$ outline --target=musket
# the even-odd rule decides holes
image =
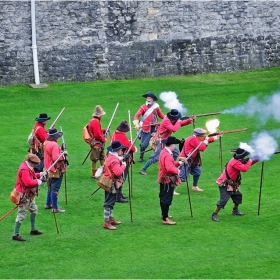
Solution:
[[[235,133],[239,132],[243,132],[248,130],[248,128],[241,128],[243,129],[238,129],[225,131],[215,132],[208,135],[206,136],[210,137],[218,135],[227,134]]]
[[[0,218],[0,222],[1,221],[14,211],[16,209],[20,206],[18,205],[17,204],[14,208],[9,211],[3,216]],[[58,161],[62,155],[61,153],[60,155],[56,161],[48,168],[48,170],[44,171],[47,173]],[[39,178],[42,179],[43,175],[42,177]]]
[[[162,123],[150,123],[152,124],[143,125],[139,128],[151,126],[159,125]],[[137,129],[135,127],[132,129]]]
[[[221,114],[221,112],[215,112],[213,113],[208,113],[195,115],[189,116],[185,116],[180,118],[180,120],[185,120],[189,118],[196,117],[196,118],[215,115]]]
[[[119,105],[119,103],[117,103],[117,104],[114,111],[109,123],[109,125],[108,125],[106,130],[104,134],[105,138],[106,138],[108,133],[110,129],[111,124],[114,117],[117,109]],[[91,148],[90,150],[83,161],[81,165],[83,165],[89,156],[91,152]]]
[[[132,141],[132,134],[131,123],[131,119],[130,110],[128,110],[129,123],[130,133],[130,141]]]
[[[16,206],[4,215],[0,218],[0,222],[1,221],[14,211],[16,209],[20,206],[18,205],[16,205]]]
[[[65,185],[65,196],[66,206],[68,202],[67,191],[67,181],[66,174],[67,174],[66,171],[64,175]],[[66,155],[68,154],[64,155],[64,164],[66,169],[67,169],[69,164],[68,159],[68,155]],[[64,139],[64,135],[62,134],[62,150],[65,151],[66,151],[66,144]],[[62,133],[63,133],[62,128],[60,125],[60,129]]]
[[[62,152],[61,152],[57,159],[53,162],[51,166],[46,170],[43,172],[48,172],[50,171],[52,167],[54,167],[56,163],[60,160],[61,156],[63,156],[64,155],[65,157],[65,151],[64,151]],[[59,233],[59,230],[57,221],[55,212],[53,210],[53,215],[56,227],[57,233]],[[50,183],[48,180],[48,186],[50,192],[50,187],[49,183]],[[53,206],[53,203],[52,204]]]
[[[123,161],[125,161],[129,156],[129,154],[131,150],[134,145],[134,144],[138,138],[138,134],[132,142],[130,146],[125,153],[123,157]]]
[[[64,107],[59,114],[52,124],[49,129],[53,128],[60,117],[64,111],[65,109],[65,107]]]

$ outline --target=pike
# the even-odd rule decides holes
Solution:
[[[1,221],[14,211],[16,209],[20,206],[18,205],[17,205],[13,208],[0,218],[0,222]],[[48,169],[43,172],[43,173],[47,174],[51,169],[59,160],[64,153],[62,152],[57,159]],[[41,179],[46,175],[43,175],[39,178]]]
[[[55,128],[54,127],[55,125],[58,120],[64,111],[65,109],[65,107],[64,107],[59,114],[52,124],[49,129]]]
[[[116,112],[119,105],[119,103],[117,103],[117,104],[114,111],[109,123],[106,130],[104,134],[105,139],[106,138],[108,133],[110,129],[111,124]],[[83,165],[89,156],[91,152],[91,148],[90,150],[83,161],[81,165]]]

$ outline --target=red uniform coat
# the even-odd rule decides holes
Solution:
[[[49,168],[53,163],[60,155],[62,151],[56,140],[48,140],[44,142],[44,165],[45,169],[49,169]],[[51,171],[55,172],[56,170],[60,168],[60,166],[59,162],[64,160],[64,159],[63,155],[60,160],[56,166],[54,167],[52,167]]]
[[[100,142],[102,143],[96,144],[100,146],[106,142],[106,139],[103,134],[104,133],[106,132],[106,129],[103,129],[101,128],[100,119],[96,117],[93,117],[91,121],[89,123],[88,129],[90,134],[92,135],[95,140]]]
[[[105,162],[103,174],[107,177],[113,179],[118,179],[119,182],[121,180],[121,176],[127,166],[123,165],[119,158],[117,156],[110,154],[109,154]],[[108,169],[109,167],[109,171]]]
[[[191,163],[193,163],[198,152],[202,152],[206,150],[207,146],[204,142],[200,146],[201,141],[194,135],[192,135],[185,140],[184,146],[179,156],[180,157],[187,157],[189,153],[191,153],[194,149],[200,145],[196,152],[193,153],[190,159],[191,161]],[[214,142],[214,138],[212,137],[208,139],[208,143]],[[199,159],[198,165],[201,165],[201,160]]]
[[[158,176],[158,177],[157,181],[160,183],[164,182],[165,183],[169,183],[171,180],[167,177],[164,176],[168,176],[178,175],[179,173],[179,171],[177,167],[179,167],[180,164],[179,163],[174,161],[171,151],[170,152],[166,146],[161,152],[159,157]],[[164,177],[164,181],[162,181],[163,177]]]
[[[39,146],[44,143],[45,140],[46,142],[47,136],[47,130],[43,127],[45,127],[45,124],[41,122],[36,122],[33,128],[35,137],[34,136],[33,147],[34,149],[34,146]]]
[[[164,115],[159,107],[158,107],[144,120],[143,124],[142,131],[147,133],[150,132],[150,124],[159,122],[158,121],[158,117],[162,119],[164,118]],[[134,117],[134,120],[138,120],[141,115],[142,117],[149,108],[146,104],[143,104],[136,113]]]
[[[37,178],[38,180],[40,177],[40,173],[36,173],[28,167],[28,166],[25,160],[20,166],[17,175],[16,183],[15,185],[16,191],[20,193],[24,193],[24,188],[26,188],[26,192],[29,193],[31,189],[38,186]]]
[[[120,142],[122,145],[126,146],[126,150],[127,148],[128,150],[131,145],[131,143],[128,138],[124,132],[116,131],[111,135],[110,139],[111,143],[116,140]],[[133,145],[130,151],[131,153],[132,151],[132,153],[136,151],[136,147],[134,146]]]
[[[161,123],[159,128],[158,131],[159,136],[163,141],[163,139],[167,139],[173,133],[177,131],[181,126],[185,126],[193,122],[192,121],[191,117],[185,120],[179,120],[174,124],[172,124],[170,119],[167,117],[165,117]]]
[[[248,161],[247,163],[243,163],[239,160],[233,158],[228,162],[227,167],[227,171],[230,178],[231,179],[235,182],[238,178],[240,172],[246,172],[251,166],[251,165],[255,164],[258,160]],[[215,183],[219,184],[223,184],[221,183],[226,179],[227,179],[225,171],[225,169]]]

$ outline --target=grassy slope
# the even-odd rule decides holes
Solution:
[[[200,180],[200,187],[204,189],[204,193],[191,193],[191,197],[194,217],[191,219],[185,185],[181,184],[177,190],[182,194],[174,199],[171,208],[171,213],[178,225],[174,227],[165,227],[161,225],[158,199],[157,164],[149,168],[147,178],[138,173],[142,165],[136,161],[133,167],[133,222],[130,221],[129,204],[115,204],[115,217],[124,223],[114,232],[102,230],[104,193],[100,191],[93,196],[89,195],[96,189],[96,184],[90,177],[90,160],[80,166],[88,151],[88,146],[82,140],[81,129],[89,120],[96,104],[100,104],[107,113],[102,121],[103,127],[107,125],[117,102],[121,103],[112,125],[112,132],[122,119],[128,120],[128,109],[132,117],[144,100],[140,95],[151,90],[158,94],[163,91],[176,91],[180,100],[188,109],[189,114],[196,114],[220,111],[245,103],[249,97],[260,93],[268,95],[278,90],[280,68],[275,68],[249,72],[139,80],[86,83],[51,84],[49,89],[33,90],[26,86],[0,87],[1,132],[0,159],[2,189],[0,193],[1,211],[3,215],[13,206],[7,198],[14,185],[17,168],[25,156],[28,147],[26,140],[36,117],[42,112],[46,112],[52,117],[50,124],[65,105],[66,109],[56,127],[62,126],[68,147],[70,166],[67,175],[68,197],[68,205],[65,207],[64,184],[59,199],[59,204],[67,210],[65,214],[57,215],[60,233],[56,233],[52,214],[43,208],[46,190],[43,186],[36,203],[39,207],[38,228],[46,233],[41,237],[29,236],[29,223],[28,219],[22,224],[21,233],[28,241],[24,243],[11,242],[11,238],[15,216],[15,212],[2,221],[0,229],[2,256],[0,262],[1,278],[169,278],[279,278],[279,267],[277,261],[279,255],[278,198],[279,193],[276,175],[278,171],[277,156],[272,157],[270,161],[265,163],[264,182],[262,195],[261,216],[257,216],[257,211],[261,164],[257,164],[247,173],[243,175],[242,191],[244,195],[242,210],[247,214],[243,217],[232,217],[230,203],[220,215],[221,223],[213,223],[210,218],[219,195],[215,182],[220,173],[219,143],[212,143],[203,155],[203,174]],[[220,131],[247,127],[249,132],[227,135],[222,139],[223,164],[231,158],[230,149],[238,146],[239,142],[249,141],[253,131],[262,131],[257,118],[221,114],[217,116],[221,122]],[[192,125],[181,129],[175,135],[180,138],[189,136],[192,132]],[[265,128],[270,129],[278,128],[278,124],[271,119]],[[199,118],[196,126],[205,127],[206,118]],[[168,112],[159,101],[164,113]],[[124,192],[127,193],[127,184]]]

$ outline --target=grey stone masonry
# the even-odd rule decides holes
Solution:
[[[236,71],[280,66],[280,1],[260,1],[256,0],[242,1],[143,1],[71,1],[36,1],[36,33],[40,82],[85,81],[138,78]],[[34,83],[31,19],[31,1],[0,1],[0,85],[23,84]]]

